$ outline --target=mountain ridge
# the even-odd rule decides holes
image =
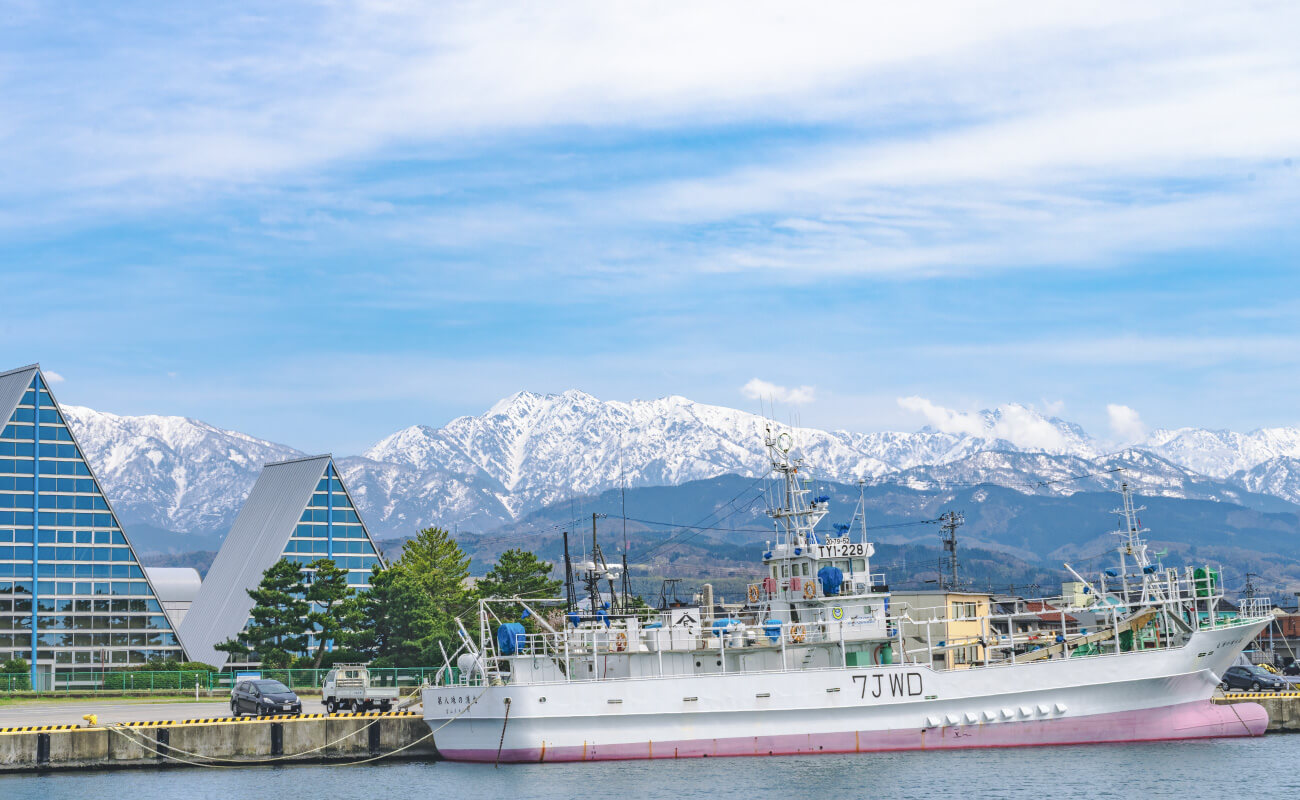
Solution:
[[[434,524],[489,530],[514,522],[535,509],[623,486],[671,486],[727,474],[756,477],[768,469],[762,442],[767,421],[760,415],[671,395],[653,400],[605,401],[576,389],[557,394],[518,392],[495,403],[481,415],[457,417],[441,427],[413,425],[388,434],[361,454],[336,459],[369,525],[380,536]],[[922,485],[1001,483],[1028,494],[1064,494],[1111,486],[1106,475],[1079,476],[1121,466],[1137,491],[1168,497],[1213,500],[1265,507],[1274,499],[1283,504],[1300,502],[1300,428],[1266,427],[1249,433],[1191,428],[1158,429],[1135,445],[1114,449],[1073,423],[1014,402],[975,414],[947,412],[910,398],[932,423],[914,432],[793,429],[798,448],[815,476],[829,480]],[[264,463],[306,455],[295,448],[178,416],[124,416],[68,405],[64,411],[123,518],[167,530],[210,533],[228,528]]]

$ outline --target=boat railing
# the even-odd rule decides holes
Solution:
[[[1272,615],[1273,604],[1270,597],[1254,597],[1252,598],[1242,598],[1238,604],[1238,611],[1239,617],[1247,619],[1255,619]]]
[[[579,658],[633,654],[661,654],[712,651],[726,653],[738,650],[784,650],[801,645],[832,643],[852,644],[863,640],[860,633],[869,621],[848,618],[840,620],[793,622],[746,622],[739,620],[717,620],[720,624],[697,627],[678,626],[661,627],[581,625],[560,631],[515,634],[510,652],[502,655],[532,657],[543,656],[568,661]]]
[[[969,614],[964,604],[958,613],[949,608],[910,608],[899,604],[887,620],[782,621],[758,619],[707,619],[693,625],[675,625],[624,618],[605,624],[588,620],[552,631],[517,634],[509,653],[498,653],[491,643],[484,664],[487,674],[510,680],[502,656],[526,656],[554,658],[558,671],[550,680],[593,679],[576,673],[579,665],[600,663],[602,672],[591,670],[594,679],[604,679],[611,663],[626,671],[613,656],[639,656],[637,676],[691,674],[696,661],[715,663],[722,671],[765,672],[841,666],[864,659],[873,664],[881,646],[888,645],[894,661],[925,664],[937,669],[965,668],[1053,658],[1079,658],[1182,647],[1196,631],[1258,624],[1273,608],[1268,598],[1245,599],[1235,608],[1220,607],[1223,597],[1218,588],[1191,574],[1172,570],[1134,586],[1120,582],[1120,591],[1093,592],[1083,604],[1071,602],[1072,597],[1013,602],[1002,612]],[[733,657],[736,652],[755,653],[761,650],[781,655],[754,659]],[[680,658],[681,654],[717,651],[718,659]],[[818,646],[825,655],[808,656]]]
[[[757,603],[761,600],[770,600],[780,597],[783,592],[790,592],[808,599],[853,596],[871,593],[888,585],[885,573],[873,573],[865,575],[857,574],[845,575],[837,592],[827,594],[819,579],[812,577],[798,577],[791,578],[775,579],[769,577],[746,585],[746,597],[750,603]],[[804,587],[809,585],[813,587],[811,595],[803,594]]]

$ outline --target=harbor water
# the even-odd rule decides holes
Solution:
[[[716,800],[776,797],[917,800],[940,798],[1014,798],[1077,797],[1141,800],[1167,797],[1187,800],[1249,794],[1256,797],[1290,796],[1300,788],[1300,773],[1294,768],[1300,736],[1273,735],[1262,738],[1136,744],[776,758],[735,758],[503,766],[425,762],[400,762],[359,766],[244,767],[229,769],[152,769],[0,776],[0,797],[9,800],[83,800],[89,797],[128,797],[132,800],[191,798],[272,797],[279,799],[381,797],[389,800],[486,797],[525,800],[609,795],[623,799],[705,797]]]

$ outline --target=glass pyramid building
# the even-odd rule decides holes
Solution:
[[[257,587],[266,569],[283,557],[302,566],[305,586],[311,579],[310,563],[323,558],[332,559],[338,567],[348,570],[349,581],[358,591],[368,588],[372,568],[381,558],[329,454],[266,465],[237,517],[181,626],[191,657],[216,666],[225,666],[230,656],[214,647],[237,636],[251,621],[252,602],[246,591]],[[314,636],[308,648],[315,649]]]
[[[119,669],[157,659],[184,659],[181,644],[96,477],[66,421],[37,364],[0,374],[0,536],[0,660],[25,659],[30,665],[33,688],[52,688],[56,671]]]

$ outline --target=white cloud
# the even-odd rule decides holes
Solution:
[[[1108,420],[1111,432],[1120,443],[1127,444],[1141,441],[1146,437],[1147,431],[1146,425],[1141,420],[1138,412],[1130,407],[1118,404],[1107,404],[1107,410]]]
[[[59,53],[17,51],[0,75],[0,193],[0,228],[29,228],[32,220],[148,213],[151,203],[175,206],[241,195],[300,208],[257,216],[262,231],[308,238],[366,212],[365,234],[449,248],[551,237],[583,247],[569,259],[578,271],[662,276],[677,271],[766,271],[781,280],[818,279],[829,273],[926,275],[1042,264],[1092,265],[1228,240],[1292,221],[1300,201],[1295,168],[1280,164],[1300,151],[1300,53],[1292,42],[1300,11],[1296,4],[1126,3],[1071,4],[950,2],[933,5],[830,3],[794,11],[786,3],[730,2],[679,5],[577,2],[497,4],[355,3],[344,1],[304,11],[292,2],[275,11],[181,12],[153,27],[93,15]],[[515,139],[571,142],[670,138],[719,125],[767,127],[831,131],[767,141],[714,160],[670,159],[674,167],[599,186],[545,176],[530,158],[523,181],[511,177]],[[499,184],[529,187],[507,207],[497,191],[463,192],[479,200],[432,211],[420,202],[389,204],[390,181],[357,187],[357,164],[394,158],[487,164]],[[63,20],[34,6],[23,22],[41,43],[40,26],[62,32]],[[419,196],[460,193],[459,179],[419,177]],[[335,179],[344,185],[335,195],[375,206],[368,212],[320,199]],[[312,190],[261,193],[266,185]]]
[[[47,381],[52,384],[64,383],[65,379],[64,376],[56,372],[45,370],[43,374]]]
[[[964,412],[941,406],[923,397],[909,396],[896,400],[902,409],[924,416],[929,426],[945,433],[982,438],[1003,439],[1020,448],[1054,453],[1069,452],[1071,443],[1059,428],[1029,407],[1017,404],[1005,404],[990,412],[980,413]]]
[[[793,388],[789,388],[756,378],[752,378],[741,388],[741,392],[747,397],[754,399],[768,400],[797,405],[810,403],[815,400],[815,387],[806,385]]]
[[[1294,114],[1276,95],[1294,89],[1293,7],[1209,4],[1192,14],[1183,3],[1046,4],[1023,1],[995,3],[953,2],[922,6],[827,3],[794,11],[783,3],[722,2],[691,4],[556,2],[541,10],[529,4],[334,3],[309,14],[289,3],[281,13],[215,14],[211,25],[183,14],[148,38],[128,27],[118,31],[129,46],[107,47],[112,18],[86,27],[98,35],[62,60],[13,61],[9,75],[15,91],[37,73],[68,84],[67,103],[48,104],[46,92],[7,92],[8,119],[37,123],[58,135],[28,145],[69,148],[79,157],[66,164],[110,184],[146,172],[153,177],[237,180],[364,154],[394,142],[461,140],[474,134],[585,126],[674,126],[762,120],[888,122],[921,118],[933,135],[907,137],[929,153],[920,164],[889,150],[864,165],[873,173],[943,176],[1002,175],[1008,161],[1028,172],[1056,163],[1062,149],[1089,159],[1180,157],[1182,144],[1196,138],[1196,155],[1221,156],[1225,149],[1271,152],[1280,136],[1290,147],[1295,137],[1286,124],[1259,124],[1257,113]],[[947,117],[997,121],[948,138]],[[15,122],[0,129],[17,143],[31,133]],[[1183,95],[1202,89],[1218,91],[1189,108]],[[157,81],[157,63],[173,66],[167,81]],[[85,131],[78,114],[96,119],[94,132]],[[105,104],[123,111],[107,120],[99,112]],[[54,14],[33,24],[60,25]]]

